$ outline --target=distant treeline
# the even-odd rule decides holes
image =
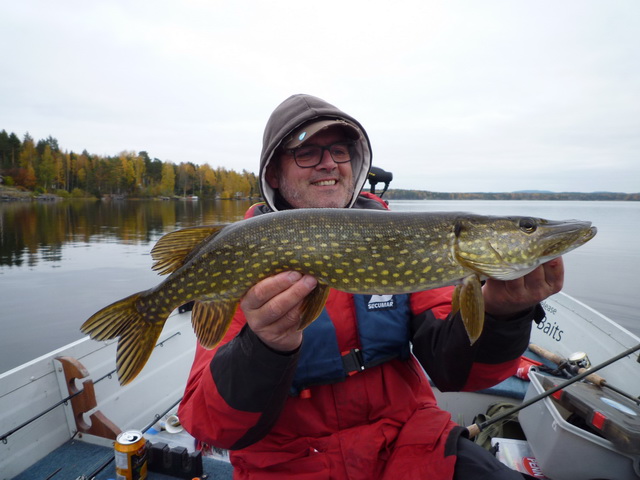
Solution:
[[[64,151],[59,147],[57,139],[50,137],[36,142],[27,132],[21,142],[18,135],[1,130],[0,135],[0,174],[3,185],[19,187],[37,193],[53,193],[64,196],[95,196],[120,195],[137,197],[174,196],[196,195],[201,197],[232,198],[260,197],[258,180],[256,174],[244,170],[240,173],[220,167],[214,169],[208,164],[199,165],[189,162],[174,163],[150,157],[146,151],[135,152],[124,151],[114,157],[91,154],[85,150],[80,154],[70,151]],[[415,190],[389,189],[385,194],[385,199],[430,200],[469,200],[474,199],[507,200],[613,200],[640,201],[640,193],[595,192],[591,193],[568,192],[452,193]]]
[[[27,132],[22,140],[14,133],[9,134],[3,129],[0,133],[0,174],[4,185],[18,187],[40,193],[53,193],[80,197],[90,195],[101,197],[107,195],[120,195],[140,197],[197,195],[205,197],[230,198],[259,196],[257,177],[251,172],[244,171],[240,173],[222,168],[213,169],[209,164],[199,165],[190,162],[174,163],[150,157],[146,151],[134,152],[124,151],[114,157],[91,154],[85,150],[81,153],[61,150],[56,139],[50,136],[36,142]]]
[[[599,201],[611,200],[618,201],[640,201],[640,193],[626,194],[628,193],[604,192],[581,193],[579,192],[523,192],[483,193],[479,192],[467,193],[455,193],[437,192],[413,190],[389,189],[384,195],[384,199],[409,200],[524,200],[566,200]]]

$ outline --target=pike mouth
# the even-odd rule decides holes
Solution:
[[[560,230],[551,237],[559,237],[557,241],[550,244],[541,254],[546,257],[555,255],[556,256],[562,255],[583,245],[593,238],[597,234],[597,229],[595,226],[591,226],[591,222],[578,222],[569,230],[574,230],[570,232]],[[567,241],[567,233],[573,233],[573,238]]]

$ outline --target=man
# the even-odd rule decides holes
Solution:
[[[471,347],[459,315],[450,315],[451,287],[384,298],[331,291],[322,315],[301,333],[297,329],[302,301],[317,283],[313,277],[287,271],[258,282],[244,297],[230,329],[219,347],[208,352],[199,346],[178,415],[187,430],[202,442],[230,449],[236,478],[373,479],[502,479],[523,478],[497,462],[492,456],[464,437],[465,430],[451,421],[450,414],[439,409],[421,365],[441,390],[475,390],[489,387],[514,374],[518,359],[528,344],[532,319],[540,320],[543,315],[538,302],[562,289],[564,264],[558,259],[542,266],[521,279],[505,282],[488,280],[482,289],[487,313],[482,337]],[[260,168],[260,183],[265,203],[251,208],[247,217],[284,209],[322,207],[387,209],[385,203],[371,194],[359,194],[371,165],[371,147],[365,129],[352,117],[319,98],[297,94],[284,101],[272,114],[265,129]]]

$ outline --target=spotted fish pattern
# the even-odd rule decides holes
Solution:
[[[304,301],[300,329],[304,328],[321,313],[330,288],[356,294],[401,294],[450,285],[457,285],[453,308],[460,309],[471,343],[481,335],[484,313],[480,281],[489,277],[504,280],[519,278],[544,263],[588,242],[597,232],[589,221],[556,221],[527,217],[495,217],[456,212],[398,212],[346,209],[297,209],[259,216],[224,226],[202,226],[171,232],[160,239],[151,252],[155,270],[169,276],[155,287],[123,299],[97,312],[82,325],[81,330],[97,340],[119,338],[116,363],[120,382],[126,385],[140,372],[152,351],[167,318],[174,309],[191,300],[196,300],[192,313],[192,322],[198,340],[204,347],[212,348],[222,339],[230,324],[240,299],[257,281],[284,271],[293,270],[316,277],[319,285]]]

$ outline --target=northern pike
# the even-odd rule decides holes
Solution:
[[[347,209],[296,209],[262,215],[227,225],[194,227],[169,233],[159,239],[151,252],[154,262],[153,269],[169,276],[155,287],[120,300],[98,311],[82,325],[81,330],[98,341],[119,337],[116,363],[120,384],[127,384],[139,373],[147,361],[170,313],[179,306],[193,300],[192,324],[200,345],[211,349],[224,337],[242,296],[260,280],[283,271],[296,271],[314,276],[319,284],[304,300],[299,328],[308,326],[322,311],[330,288],[354,294],[400,294],[457,284],[453,305],[454,311],[460,310],[471,343],[480,336],[484,319],[484,307],[480,281],[489,277],[501,280],[511,280],[523,276],[542,264],[582,245],[595,236],[597,230],[587,221],[556,221],[527,217],[497,217],[455,212],[399,212]]]

